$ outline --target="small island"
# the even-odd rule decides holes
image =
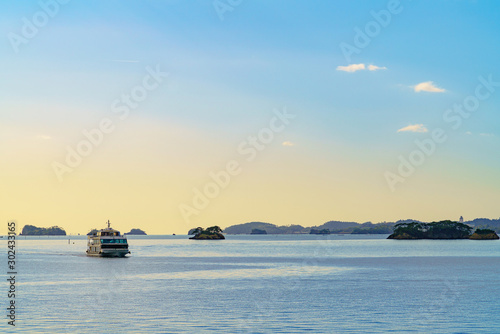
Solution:
[[[250,234],[254,235],[258,235],[258,234],[262,235],[266,235],[267,233],[267,231],[266,230],[258,229],[252,229],[251,233]]]
[[[327,235],[331,234],[331,231],[328,229],[311,229],[309,234],[314,234]]]
[[[38,227],[31,225],[25,225],[23,228],[22,233],[19,235],[30,236],[39,236],[44,235],[49,236],[66,235],[66,233],[64,229],[57,226],[53,226],[48,228]]]
[[[477,229],[469,238],[469,239],[474,240],[497,240],[500,238],[499,237],[495,231],[490,229]]]
[[[93,235],[97,234],[98,230],[94,228],[95,229],[92,229],[89,233],[88,231],[87,236],[92,235]]]
[[[128,232],[123,235],[148,235],[143,230],[135,228],[134,228],[129,232]]]
[[[447,220],[445,221],[426,223],[415,222],[407,223],[402,223],[395,225],[393,234],[388,237],[388,239],[406,240],[427,239],[462,239],[485,240],[490,240],[499,238],[495,231],[489,229],[485,230],[477,229],[473,235],[472,232],[472,227],[462,223]]]
[[[188,239],[197,240],[220,240],[225,239],[224,235],[222,233],[222,229],[218,226],[213,226],[206,229],[199,227],[192,229],[188,232],[189,235],[193,235],[194,236]]]

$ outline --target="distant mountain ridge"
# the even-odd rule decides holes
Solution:
[[[330,230],[330,232],[338,231],[342,231],[350,228],[359,227],[361,224],[354,222],[333,221],[329,221],[321,225],[312,227],[310,228],[321,230],[326,229]]]
[[[500,232],[500,219],[477,218],[473,220],[465,222],[467,224],[472,225],[478,228],[488,228]]]
[[[283,226],[277,226],[273,224],[261,222],[250,222],[247,223],[230,226],[224,229],[224,233],[231,234],[251,234],[252,230],[256,229],[265,231],[269,234],[284,234],[303,233],[307,233],[305,228],[299,225]]]
[[[269,234],[311,234],[311,230],[314,235],[318,231],[329,231],[329,233],[351,233],[357,229],[358,233],[362,233],[366,230],[379,226],[392,226],[397,223],[387,223],[373,224],[369,222],[362,224],[354,222],[333,221],[329,221],[321,225],[309,227],[304,227],[300,225],[278,226],[274,224],[261,222],[251,222],[240,224],[230,226],[224,229],[224,233],[231,234],[252,234],[252,230],[262,230]],[[392,229],[390,230],[385,230],[379,233],[392,233]]]
[[[230,226],[224,229],[224,233],[231,234],[252,234],[252,230],[256,229],[265,231],[268,234],[310,234],[312,229],[312,234],[316,234],[318,231],[327,230],[331,233],[373,234],[391,234],[395,225],[402,223],[409,223],[413,222],[420,223],[424,222],[412,219],[406,219],[393,222],[383,222],[377,223],[367,222],[363,223],[338,221],[330,221],[318,226],[304,227],[300,225],[278,226],[274,224],[262,222],[251,222],[240,224]],[[500,232],[500,219],[475,218],[474,220],[463,222],[476,228],[491,229]]]

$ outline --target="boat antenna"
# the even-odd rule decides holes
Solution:
[[[108,223],[108,228],[110,228],[110,221],[108,219],[107,225]]]

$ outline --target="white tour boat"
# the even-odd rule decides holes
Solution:
[[[108,227],[99,231],[95,230],[90,234],[88,236],[87,250],[86,252],[88,256],[113,257],[123,257],[131,252],[128,249],[128,243],[126,237],[121,235],[120,232],[110,227],[110,223],[108,219]]]

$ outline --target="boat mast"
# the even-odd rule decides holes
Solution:
[[[108,230],[110,227],[110,223],[109,219],[107,223],[108,225]]]

